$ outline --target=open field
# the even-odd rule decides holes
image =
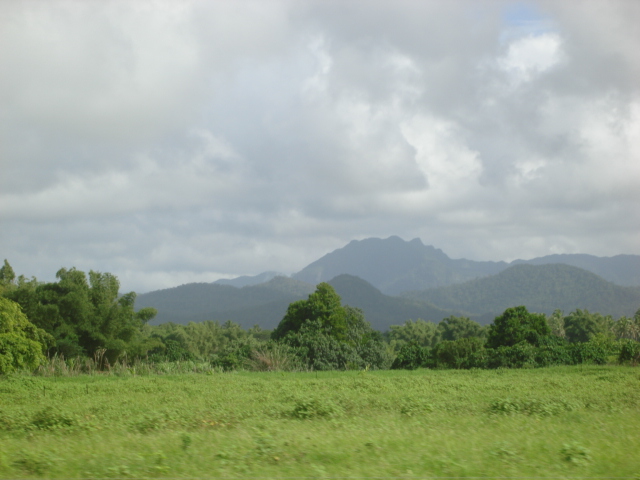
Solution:
[[[330,372],[310,373],[232,373],[155,376],[0,377],[0,478],[273,477],[526,477],[640,477],[640,370],[632,367],[593,366],[519,370]]]

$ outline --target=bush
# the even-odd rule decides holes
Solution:
[[[390,369],[406,369],[411,370],[427,366],[430,361],[429,349],[426,347],[422,347],[414,342],[410,344],[405,344],[400,350],[396,358],[392,364]]]
[[[432,365],[436,367],[461,369],[476,368],[481,368],[485,366],[484,340],[477,337],[469,337],[467,338],[462,338],[452,341],[445,340],[434,347],[431,352],[431,359]]]
[[[622,343],[618,357],[618,362],[622,364],[623,363],[628,363],[635,366],[640,362],[640,342],[632,340],[628,340]]]
[[[47,345],[53,343],[53,338],[43,330],[38,328],[29,321],[18,304],[5,298],[0,297],[0,374],[6,374],[24,368],[31,370],[36,368],[45,361],[44,350]]]
[[[572,344],[568,348],[571,359],[573,364],[591,364],[602,365],[607,363],[607,359],[610,351],[602,345],[591,341],[589,342]]]
[[[509,347],[525,342],[532,344],[537,344],[540,338],[545,336],[550,335],[551,331],[544,314],[529,313],[524,305],[518,307],[508,308],[503,314],[495,318],[493,324],[489,327],[487,339],[487,344],[488,348]]]
[[[538,366],[536,360],[536,355],[539,349],[525,341],[512,346],[503,346],[493,349],[487,349],[487,368],[530,368]]]

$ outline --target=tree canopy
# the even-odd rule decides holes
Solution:
[[[341,304],[341,299],[332,286],[327,283],[320,283],[314,292],[310,294],[307,300],[300,300],[290,304],[284,317],[272,334],[272,339],[277,340],[283,338],[291,332],[296,333],[302,328],[304,324],[311,321],[319,322],[327,334],[340,340],[345,340],[347,331],[347,312]]]
[[[0,374],[9,373],[15,370],[23,368],[34,369],[45,360],[44,349],[51,344],[54,339],[44,331],[38,328],[29,321],[18,304],[8,299],[0,297]]]
[[[512,346],[524,341],[533,344],[537,343],[539,337],[549,335],[551,331],[544,314],[529,313],[525,306],[519,306],[506,309],[503,314],[495,318],[494,323],[488,328],[487,346],[491,348],[496,348],[502,346]]]

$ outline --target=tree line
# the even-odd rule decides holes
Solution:
[[[279,325],[271,332],[256,326],[247,330],[234,323],[209,321],[180,325],[169,323],[151,327],[148,323],[157,313],[152,307],[135,311],[135,292],[119,294],[119,280],[113,274],[62,268],[56,273],[56,282],[40,282],[34,278],[17,277],[6,259],[0,270],[0,373],[35,369],[52,357],[70,360],[77,358],[100,358],[102,369],[121,361],[174,362],[203,361],[223,370],[243,369],[264,370],[290,369],[295,370],[453,368],[522,368],[566,364],[624,362],[636,364],[640,361],[640,308],[633,317],[614,318],[580,309],[565,315],[559,309],[549,316],[529,312],[523,306],[509,308],[490,325],[483,326],[465,317],[450,316],[438,323],[421,320],[409,320],[384,332],[374,330],[359,309],[344,305],[331,285],[322,282],[307,299],[291,303]]]

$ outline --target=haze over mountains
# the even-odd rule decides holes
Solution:
[[[223,321],[231,320],[247,327],[257,324],[266,329],[274,328],[282,318],[290,302],[308,297],[318,283],[325,281],[333,285],[345,304],[363,309],[367,319],[375,329],[386,330],[391,325],[420,318],[437,322],[450,315],[467,315],[485,324],[510,306],[525,305],[532,311],[548,313],[560,308],[567,313],[577,307],[616,316],[631,315],[640,307],[640,255],[624,255],[606,258],[587,255],[554,255],[528,260],[517,260],[513,262],[479,262],[463,259],[451,259],[443,252],[416,239],[407,242],[396,236],[385,239],[369,239],[351,242],[344,247],[328,254],[289,277],[273,272],[204,284],[189,284],[139,295],[136,307],[152,306],[160,311],[153,323],[213,320]]]

